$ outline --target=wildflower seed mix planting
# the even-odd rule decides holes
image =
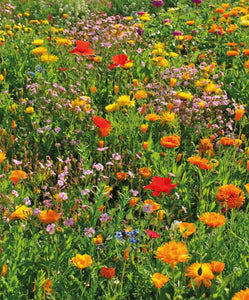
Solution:
[[[71,300],[192,300],[196,299],[249,300],[249,36],[249,0],[243,0],[173,0],[106,0],[0,0],[0,299],[7,300]]]

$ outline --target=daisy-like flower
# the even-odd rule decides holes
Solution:
[[[165,136],[160,139],[160,143],[163,147],[167,148],[171,148],[178,147],[180,144],[180,138],[181,140],[180,136],[176,135],[171,135],[173,136]]]
[[[175,114],[172,112],[167,111],[163,112],[163,113],[160,119],[160,124],[164,125],[168,125],[169,123],[173,123],[175,119]]]
[[[219,187],[219,190],[217,194],[216,195],[216,201],[221,203],[222,205],[226,205],[228,209],[240,208],[243,204],[245,200],[244,192],[238,187],[232,184],[228,184],[230,185],[226,185]]]
[[[168,243],[166,243],[162,246],[157,249],[155,258],[161,259],[162,261],[170,264],[172,269],[180,262],[184,262],[188,260],[189,256],[188,254],[188,250],[184,242],[179,242],[171,241]]]
[[[201,215],[199,219],[203,222],[209,227],[215,228],[218,227],[223,226],[225,224],[226,220],[225,216],[219,213],[211,212],[206,212]]]
[[[199,263],[197,262],[188,267],[185,275],[190,278],[193,278],[194,283],[195,283],[198,288],[199,289],[202,283],[206,286],[204,287],[210,287],[211,285],[211,280],[215,277],[211,269],[211,264],[209,263]]]
[[[178,228],[180,231],[184,239],[185,238],[188,236],[192,235],[196,230],[196,228],[193,223],[183,222],[181,222],[179,226],[178,227]]]

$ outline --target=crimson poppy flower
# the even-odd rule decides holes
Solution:
[[[152,195],[156,196],[160,196],[161,192],[165,192],[169,195],[172,188],[176,187],[178,184],[179,183],[173,184],[171,184],[171,178],[167,178],[156,176],[155,175],[152,179],[152,183],[147,186],[144,187],[144,189],[148,189],[153,190],[153,191]]]
[[[111,129],[111,125],[110,121],[107,120],[101,117],[97,116],[96,116],[92,118],[94,119],[93,120],[95,125],[96,126],[100,128],[101,135],[105,137],[108,136],[109,133]]]
[[[156,238],[160,237],[160,233],[159,235],[158,233],[153,231],[149,229],[146,230],[146,231],[150,238]]]
[[[132,62],[132,60],[127,61],[128,58],[127,57],[125,54],[118,54],[120,55],[116,55],[112,57],[112,59],[114,63],[115,64],[110,65],[108,68],[109,70],[113,68],[120,67],[124,66],[126,63]]]
[[[76,54],[85,56],[90,55],[94,55],[94,50],[89,48],[91,44],[90,43],[90,42],[83,41],[79,40],[76,41],[76,47],[72,50],[68,52],[70,53],[74,53]]]

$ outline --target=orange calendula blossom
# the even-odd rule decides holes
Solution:
[[[145,119],[149,121],[154,122],[160,119],[160,116],[156,115],[158,114],[150,113],[152,114],[147,114],[145,118]]]
[[[166,243],[162,246],[157,249],[155,258],[161,259],[162,261],[170,264],[172,269],[180,262],[184,262],[188,260],[189,259],[188,250],[184,242],[179,242],[171,241],[168,243]]]
[[[235,294],[231,300],[248,300],[249,298],[249,288],[244,289],[246,290],[241,290]]]
[[[72,258],[72,260],[75,266],[79,269],[83,269],[88,267],[92,265],[92,259],[90,255],[84,254],[85,255],[76,254],[76,256]]]
[[[196,285],[198,289],[199,289],[202,283],[206,286],[204,287],[210,287],[211,285],[211,280],[215,277],[211,269],[211,264],[209,263],[200,263],[196,262],[187,268],[186,273],[185,275],[190,278],[193,278],[193,281]],[[191,283],[190,286],[192,286]]]
[[[27,176],[26,172],[25,172],[21,170],[15,170],[11,172],[11,174],[10,178],[13,183],[13,184],[17,184],[20,180],[28,178],[27,177]]]
[[[219,190],[217,194],[216,195],[216,201],[221,203],[222,205],[226,205],[228,209],[240,208],[243,204],[245,200],[244,192],[238,187],[232,184],[228,184],[230,185],[226,185],[219,187]]]
[[[152,277],[152,280],[156,288],[160,288],[159,289],[163,287],[165,283],[166,283],[170,280],[169,279],[167,276],[160,273],[154,273]]]
[[[243,116],[245,112],[245,110],[243,109],[236,109],[235,112],[235,116],[234,120],[236,121],[240,121],[240,120]]]
[[[149,178],[151,176],[151,172],[150,171],[147,167],[144,167],[139,170],[139,174],[142,175],[143,178]]]
[[[171,148],[178,147],[180,144],[180,140],[181,140],[180,136],[176,135],[171,135],[173,136],[165,136],[160,139],[160,143],[163,147],[167,148]]]
[[[189,162],[194,165],[199,167],[202,170],[209,170],[213,168],[213,165],[210,163],[209,163],[207,159],[203,158],[202,158],[199,156],[192,156],[194,157],[190,157],[186,160]]]
[[[50,224],[54,223],[59,220],[60,216],[60,214],[55,211],[51,209],[50,208],[47,212],[47,210],[41,211],[39,215],[38,216],[39,220],[43,223],[46,224]]]
[[[209,227],[210,227],[214,228],[219,227],[224,225],[226,221],[226,219],[222,214],[213,212],[206,212],[201,215],[199,219],[203,222]]]
[[[188,236],[192,235],[196,230],[196,228],[194,224],[192,223],[185,222],[181,222],[179,226],[178,227],[178,228],[180,231],[184,239],[185,238]]]
[[[213,273],[219,273],[223,272],[224,268],[225,268],[225,264],[222,262],[216,261],[212,261],[211,264],[211,269]]]
[[[109,268],[104,266],[100,271],[100,275],[104,278],[109,279],[113,278],[115,275],[115,269],[113,268]]]

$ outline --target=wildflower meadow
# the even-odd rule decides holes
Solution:
[[[249,157],[249,1],[165,0],[69,0],[0,0],[0,299],[7,300],[51,299],[126,300],[191,300],[196,299],[249,300]]]

